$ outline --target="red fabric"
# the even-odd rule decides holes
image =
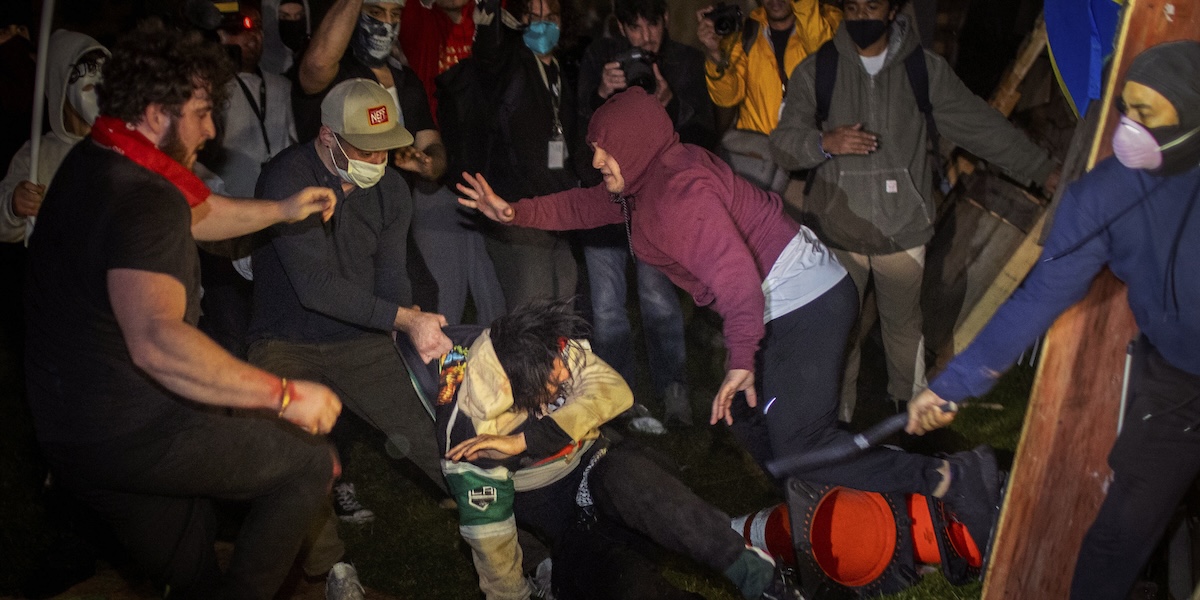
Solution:
[[[399,37],[401,47],[409,64],[424,85],[432,115],[437,120],[436,77],[471,54],[475,31],[473,16],[476,1],[472,0],[461,9],[460,23],[455,24],[444,11],[435,5],[427,8],[418,0],[406,2],[403,10]]]
[[[178,162],[161,151],[146,137],[124,121],[110,116],[101,115],[94,122],[90,136],[95,142],[128,158],[137,164],[163,177],[176,186],[184,196],[191,208],[203,204],[212,192],[201,179]]]

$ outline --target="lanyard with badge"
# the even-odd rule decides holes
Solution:
[[[271,146],[265,122],[266,92],[265,78],[260,70],[256,69],[255,73],[259,78],[260,85],[259,96],[261,99],[261,107],[258,99],[256,99],[241,77],[237,76],[234,77],[247,100],[258,121],[265,146],[267,158],[269,158],[272,154]]]
[[[543,82],[550,94],[553,114],[553,125],[551,137],[548,142],[547,169],[563,169],[568,154],[563,127],[560,117],[561,93],[561,72],[556,59],[551,58],[555,68],[556,81],[551,85],[543,62],[539,59],[535,59]]]

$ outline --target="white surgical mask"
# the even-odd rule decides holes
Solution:
[[[330,148],[331,159],[339,176],[345,181],[363,189],[369,188],[377,184],[382,178],[386,171],[386,162],[376,164],[360,160],[350,159],[341,146],[335,134],[334,139],[343,155],[348,161],[347,169],[338,168]]]

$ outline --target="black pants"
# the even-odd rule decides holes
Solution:
[[[1200,377],[1174,368],[1151,346],[1147,351],[1145,370],[1131,385],[1129,411],[1108,460],[1114,474],[1098,516],[1086,535],[1076,565],[1070,598],[1080,600],[1125,599],[1162,535],[1177,506],[1200,471]]]
[[[766,332],[758,358],[759,395],[757,408],[749,409],[742,400],[735,401],[734,433],[760,463],[775,457],[801,453],[836,443],[849,443],[852,434],[836,427],[846,343],[857,315],[858,298],[853,281],[848,277],[813,301],[766,324]],[[840,485],[864,491],[930,494],[941,480],[941,460],[921,455],[878,448],[869,450],[846,462],[796,475],[810,481]]]
[[[651,563],[636,551],[641,535],[668,550],[687,556],[721,573],[733,564],[745,547],[745,540],[731,528],[729,517],[694,494],[672,474],[642,450],[624,443],[611,447],[589,474],[589,486],[594,504],[595,521],[582,517],[575,501],[583,470],[582,466],[566,478],[546,487],[518,493],[513,507],[518,524],[550,540],[554,558],[554,587],[564,600],[592,599],[659,599],[696,597],[671,586]]]
[[[137,563],[173,598],[271,598],[284,580],[298,552],[305,533],[325,499],[332,476],[332,450],[321,438],[305,435],[292,426],[272,418],[235,417],[183,407],[161,423],[115,440],[84,446],[42,445],[57,480],[100,513],[112,526]],[[237,537],[232,561],[223,578],[219,572],[213,546],[216,534],[211,499],[248,501],[251,506]]]

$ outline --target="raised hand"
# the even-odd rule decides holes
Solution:
[[[394,165],[398,168],[415,173],[425,179],[433,179],[433,158],[427,154],[413,146],[407,146],[397,150],[394,157]]]
[[[515,216],[515,211],[508,202],[496,195],[484,177],[477,173],[473,175],[463,171],[462,175],[467,184],[457,184],[458,189],[466,198],[458,198],[461,205],[478,210],[491,220],[503,223],[511,222]]]

